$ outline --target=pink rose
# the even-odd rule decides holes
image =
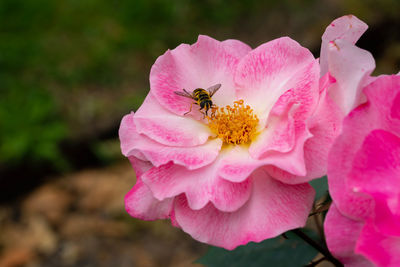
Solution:
[[[323,40],[336,40],[338,33],[351,36],[349,45],[344,38],[335,43],[323,43],[321,59],[322,69],[310,52],[288,37],[273,40],[254,49],[237,40],[218,41],[206,36],[200,36],[194,45],[183,44],[159,57],[151,69],[150,78],[150,92],[137,112],[126,115],[123,119],[119,131],[122,153],[128,157],[136,171],[137,183],[125,198],[126,209],[131,216],[146,220],[170,218],[174,225],[181,228],[197,240],[228,249],[253,241],[257,242],[274,237],[288,230],[304,226],[313,202],[314,190],[307,182],[326,174],[327,155],[333,141],[339,133],[342,118],[358,102],[358,87],[374,68],[367,65],[363,70],[350,68],[344,73],[336,70],[349,63],[329,59],[332,53],[344,57],[343,53],[351,53],[357,38],[345,22]],[[206,108],[199,111],[199,106],[194,105],[188,114],[194,100],[180,95],[185,88],[190,94],[197,88],[206,88],[221,83],[220,89],[212,96],[212,103],[220,108],[208,110],[208,118],[203,114]],[[355,55],[366,61],[373,60],[370,54]],[[349,22],[360,22],[352,17]],[[346,87],[346,82],[354,85]]]
[[[368,101],[352,111],[344,121],[343,132],[334,144],[329,157],[328,174],[329,187],[333,202],[325,220],[325,230],[328,247],[335,256],[348,266],[400,266],[400,75],[381,76],[363,89]]]

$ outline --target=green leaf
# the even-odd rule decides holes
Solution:
[[[315,189],[316,193],[315,200],[319,200],[320,198],[328,193],[328,187],[327,176],[324,176],[322,177],[311,181],[310,184]]]
[[[291,232],[287,232],[286,235],[289,239],[286,239],[281,236],[272,239],[268,239],[259,243],[254,243],[252,242],[244,246],[241,246],[232,251],[229,251],[222,248],[210,247],[205,255],[196,261],[197,262],[209,267],[222,267],[226,266],[233,267],[240,267],[244,266],[248,267],[269,266],[291,267],[296,266],[303,266],[309,263],[318,253],[315,249],[306,243]]]

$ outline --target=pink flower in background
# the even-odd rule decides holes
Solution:
[[[369,77],[374,67],[373,59],[368,52],[353,45],[368,26],[353,17],[342,17],[332,23],[327,29],[323,37],[323,45],[330,47],[325,55],[328,60],[328,64],[323,64],[323,54],[321,51],[321,68],[329,70],[330,74],[334,76],[337,82],[329,90],[330,95],[335,102],[347,111],[351,110],[352,106],[368,101],[350,113],[343,123],[343,133],[333,145],[329,158],[328,176],[329,188],[333,201],[325,222],[325,231],[328,247],[334,255],[340,259],[346,266],[374,266],[373,262],[380,266],[400,266],[400,207],[398,203],[400,199],[400,149],[399,145],[400,127],[400,111],[400,76]],[[355,89],[345,98],[341,98],[349,88]],[[336,29],[339,24],[342,29],[346,27],[350,30],[345,33]],[[333,37],[338,38],[330,41]]]
[[[360,106],[350,113],[344,122],[343,133],[334,144],[329,158],[328,177],[330,192],[333,202],[325,220],[325,230],[328,247],[335,256],[348,266],[400,266],[400,76],[382,76],[378,78],[364,89],[368,102]]]
[[[323,43],[321,61],[325,68],[321,70],[318,62],[309,51],[288,37],[273,40],[254,49],[237,40],[218,41],[206,36],[200,36],[194,45],[183,44],[159,57],[153,66],[150,75],[150,92],[137,112],[126,115],[123,119],[119,131],[122,153],[128,157],[136,171],[137,183],[125,198],[126,210],[134,217],[147,220],[170,218],[174,225],[181,228],[197,240],[228,249],[253,241],[257,242],[274,237],[288,230],[304,226],[314,198],[314,191],[307,181],[325,175],[328,151],[339,132],[342,119],[359,100],[358,88],[370,71],[368,64],[363,70],[349,68],[345,74],[334,70],[352,62],[332,61],[331,54],[345,57],[348,48],[346,43]],[[185,89],[190,93],[197,88],[206,88],[220,83],[221,87],[212,97],[212,103],[220,108],[209,118],[205,118],[196,104],[188,114],[193,100],[174,93]],[[338,31],[347,32],[353,30],[345,23],[337,26]],[[335,32],[327,35],[332,40],[336,39]],[[349,21],[359,21],[352,17]],[[346,87],[347,82],[354,85]]]

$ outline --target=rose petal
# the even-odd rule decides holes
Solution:
[[[362,102],[361,90],[368,79],[369,76],[375,68],[375,62],[373,56],[367,51],[354,46],[353,44],[342,39],[338,39],[329,43],[328,52],[328,66],[330,74],[336,79],[336,83],[332,85],[329,91],[329,95],[337,105],[338,105],[345,115]]]
[[[162,108],[155,98],[154,98],[150,92],[146,98],[143,104],[137,111],[134,117],[134,122],[138,133],[143,134],[155,141],[164,145],[184,147],[189,146],[194,146],[204,144],[212,133],[210,131],[207,125],[197,121],[190,117],[178,116]]]
[[[321,96],[319,108],[315,113],[315,116],[311,116],[308,121],[311,137],[306,140],[302,149],[299,146],[297,152],[301,154],[303,149],[304,153],[304,164],[305,166],[304,175],[300,176],[289,172],[284,169],[280,169],[274,166],[265,167],[271,175],[277,179],[286,183],[298,183],[310,181],[310,180],[324,176],[327,172],[327,162],[330,149],[335,139],[338,135],[340,133],[341,127],[342,114],[335,104],[330,98],[329,96]]]
[[[253,158],[262,158],[265,153],[272,150],[285,153],[291,151],[294,147],[298,137],[302,135],[299,131],[305,130],[303,126],[310,115],[315,109],[318,99],[318,64],[314,61],[295,75],[284,85],[291,89],[282,94],[274,105],[269,115],[266,127],[256,139],[251,144],[249,150]],[[260,125],[265,125],[261,121]]]
[[[133,156],[130,156],[129,159],[135,171],[137,181],[135,186],[129,191],[125,197],[125,208],[128,213],[133,217],[145,220],[150,220],[163,219],[168,218],[172,208],[173,199],[166,199],[162,201],[155,199],[152,195],[152,193],[146,185],[142,182],[141,177],[144,173],[151,169],[154,166],[148,161],[144,161],[137,158]]]
[[[218,174],[223,178],[229,181],[236,182],[241,182],[248,178],[251,173],[259,167],[263,167],[267,170],[276,169],[280,171],[292,172],[291,178],[287,179],[278,175],[276,177],[277,179],[282,180],[286,183],[291,184],[297,184],[304,183],[306,179],[303,177],[305,173],[305,166],[302,148],[306,139],[311,135],[307,135],[303,138],[299,138],[299,142],[297,143],[292,151],[285,153],[271,151],[265,155],[262,159],[254,159],[246,148],[239,146],[228,148],[221,152],[221,157],[219,161]]]
[[[127,212],[133,217],[138,218],[144,220],[149,220],[164,219],[168,218],[172,207],[173,199],[167,199],[160,201],[153,197],[152,193],[146,185],[138,178],[135,186],[129,191],[125,197],[125,207]]]
[[[182,115],[188,111],[193,100],[175,94],[174,91],[182,91],[183,88],[190,92],[199,87],[206,89],[211,86],[217,84],[223,84],[213,97],[213,101],[221,107],[232,103],[235,98],[233,79],[234,72],[237,64],[240,59],[252,49],[248,45],[236,40],[229,40],[220,42],[207,36],[200,35],[196,43],[190,46],[185,44],[179,46],[173,50],[169,50],[157,59],[151,70],[150,77],[150,82],[151,92],[164,108],[178,115]],[[191,115],[199,117],[199,112],[194,109]]]
[[[259,134],[255,140],[250,144],[249,151],[252,156],[257,159],[262,157],[262,155],[269,151],[288,152],[293,149],[296,141],[295,138],[295,122],[293,116],[297,105],[291,105],[286,112],[277,116],[272,114],[270,116],[267,127]]]
[[[222,178],[232,182],[241,182],[247,179],[253,171],[265,163],[251,157],[247,149],[241,146],[231,146],[233,147],[226,148],[222,151],[218,165],[218,173]]]
[[[384,129],[391,132],[398,133],[400,132],[400,121],[395,117],[395,110],[399,107],[395,107],[396,101],[399,97],[400,91],[400,75],[391,75],[389,76],[380,76],[373,82],[366,87],[365,86],[364,92],[368,99],[369,103],[369,120],[371,120],[372,127],[375,127],[370,129],[379,128]]]
[[[352,179],[347,182],[354,189],[370,194],[377,194],[380,196],[384,195],[388,197],[400,195],[400,138],[390,132],[382,130],[373,130],[365,138],[362,146],[355,155],[355,159],[353,163],[353,169],[349,175]]]
[[[400,198],[400,138],[387,131],[381,130],[374,130],[366,137],[360,150],[356,153],[353,167],[348,179],[348,186],[357,192],[363,192],[374,198],[375,206],[375,225],[382,233],[390,235],[396,235],[400,236],[400,203],[397,202]]]
[[[326,89],[334,82],[329,80],[329,73],[321,79],[321,83],[326,83],[320,85],[320,88],[326,88],[321,91],[318,108],[313,115],[308,118],[308,123],[307,125],[313,138],[308,138],[304,145],[304,154],[306,170],[306,177],[312,179],[324,176],[327,172],[328,155],[331,147],[335,139],[341,131],[341,126],[343,118],[343,115],[341,111],[338,107],[326,93]]]
[[[372,199],[364,194],[355,192],[348,188],[346,181],[346,178],[352,167],[352,160],[354,157],[355,151],[360,147],[363,135],[367,134],[369,126],[367,126],[370,122],[365,115],[367,110],[366,110],[364,105],[353,111],[352,111],[344,121],[343,126],[343,134],[338,137],[333,145],[328,158],[328,181],[330,194],[340,212],[347,216],[355,219],[368,218],[371,213],[373,205]]]
[[[366,267],[370,266],[374,266],[371,262],[361,255],[359,254],[355,254],[355,249],[357,240],[364,224],[363,222],[352,220],[342,215],[333,203],[330,208],[326,216],[324,223],[324,229],[327,245],[331,253],[342,262],[345,266],[354,267],[364,266]]]
[[[139,178],[141,177],[143,173],[147,172],[149,170],[154,167],[149,161],[143,160],[140,159],[133,156],[129,156],[128,158],[131,164],[135,171],[136,177]]]
[[[305,129],[299,138],[295,146],[292,151],[285,153],[277,154],[279,153],[274,153],[265,157],[265,159],[273,159],[275,163],[268,166],[263,167],[271,176],[280,181],[289,184],[298,184],[307,182],[311,180],[311,178],[307,176],[306,164],[304,154],[304,146],[306,141],[312,138],[312,134],[306,129]]]
[[[138,134],[134,122],[135,117],[133,113],[132,113],[123,117],[119,131],[122,153],[126,156],[135,156],[139,153],[147,160],[148,160],[155,166],[159,166],[165,164],[170,161],[174,162],[176,164],[184,166],[190,169],[196,169],[207,165],[214,161],[218,155],[222,144],[221,139],[215,139],[208,141],[202,145],[191,147],[174,147],[163,145],[151,140],[146,136]]]
[[[372,223],[366,223],[362,230],[355,249],[356,252],[362,254],[369,259],[375,263],[379,266],[387,267],[392,266],[400,266],[400,236],[386,236],[376,230],[376,229]]]
[[[236,94],[239,99],[243,99],[255,110],[256,114],[268,114],[281,95],[288,90],[294,87],[294,91],[297,91],[296,86],[296,82],[300,82],[300,87],[304,87],[304,81],[310,82],[315,78],[310,71],[310,76],[302,77],[296,77],[297,74],[314,62],[315,60],[309,50],[300,46],[297,42],[287,37],[277,39],[273,40],[258,47],[246,55],[239,63],[235,77],[235,81],[237,85]]]
[[[393,119],[397,119],[400,120],[400,91],[396,96],[394,100],[393,101],[391,109],[391,113],[390,114]]]
[[[353,44],[355,44],[365,31],[367,30],[368,26],[362,21],[353,15],[347,15],[336,19],[328,26],[322,36],[321,53],[320,57],[321,73],[321,77],[328,72],[328,57],[329,43],[338,39],[342,39],[347,41]]]
[[[252,177],[254,185],[251,197],[247,203],[238,210],[234,212],[222,212],[210,204],[199,210],[193,210],[189,207],[186,199],[184,195],[179,196],[175,202],[175,218],[183,230],[199,241],[231,250],[240,245],[243,245],[251,241],[259,242],[267,238],[271,238],[289,230],[304,226],[314,198],[314,191],[308,184],[294,185],[287,185],[279,182],[271,178],[263,171],[259,169]]]
[[[143,181],[147,184],[153,193],[154,197],[160,200],[167,199],[185,193],[189,203],[190,208],[196,210],[203,208],[209,202],[213,203],[216,208],[223,211],[234,211],[241,207],[248,199],[251,193],[251,185],[250,180],[245,180],[239,183],[234,183],[220,178],[217,174],[213,165],[190,171],[180,166],[171,163],[158,167],[154,167],[142,176]]]

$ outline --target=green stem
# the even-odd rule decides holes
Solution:
[[[313,216],[314,222],[316,226],[317,230],[321,240],[324,242],[325,242],[325,240],[323,228],[320,221],[320,213],[318,213]],[[313,212],[317,211],[316,210],[315,203],[313,206]]]
[[[304,267],[314,267],[318,265],[320,263],[326,260],[328,260],[324,257],[316,261],[310,261],[312,262]]]
[[[299,229],[295,229],[290,231],[292,232],[309,244],[311,246],[321,253],[326,259],[332,263],[337,267],[342,267],[344,266],[342,263],[332,256],[330,252],[326,249],[321,246],[307,235],[304,233]]]

